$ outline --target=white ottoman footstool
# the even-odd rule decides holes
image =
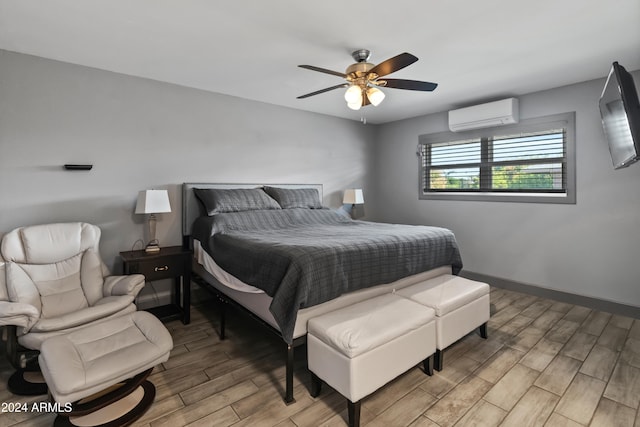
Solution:
[[[396,291],[395,294],[409,299],[434,309],[436,314],[436,340],[435,369],[441,371],[443,366],[443,350],[478,327],[482,338],[487,338],[486,324],[490,317],[490,288],[488,284],[452,275],[442,275],[410,286]]]
[[[348,399],[349,426],[359,426],[360,404],[361,399],[372,393],[387,383],[416,365],[423,361],[426,374],[433,374],[433,355],[436,346],[435,337],[435,315],[434,310],[404,298],[391,294],[385,294],[320,316],[309,320],[307,337],[308,367],[312,374],[312,397],[320,394],[321,379]]]
[[[155,386],[146,380],[154,366],[167,360],[173,345],[171,336],[162,323],[150,313],[140,311],[110,319],[67,334],[50,338],[42,344],[39,359],[39,364],[53,400],[61,409],[54,425],[100,425],[110,422],[114,425],[128,425],[143,414],[151,404],[155,396]]]

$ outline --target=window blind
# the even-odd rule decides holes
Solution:
[[[549,193],[566,192],[567,184],[566,163],[567,165],[566,130],[560,128],[541,131],[503,135],[448,142],[425,143],[421,145],[421,152],[423,176],[422,183],[424,192],[542,192]]]

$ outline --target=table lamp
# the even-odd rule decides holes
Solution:
[[[364,204],[363,189],[348,189],[344,191],[343,204],[351,204],[351,217],[354,218],[355,214],[356,204]]]
[[[137,214],[149,214],[148,222],[149,232],[149,241],[144,250],[148,253],[155,253],[161,251],[156,238],[156,219],[155,214],[160,213],[167,213],[171,212],[170,204],[167,190],[144,190],[139,192],[135,212]]]

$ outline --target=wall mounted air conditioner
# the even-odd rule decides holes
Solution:
[[[448,115],[449,121],[449,127],[451,131],[456,132],[516,123],[519,121],[518,98],[510,98],[502,100],[449,111]]]

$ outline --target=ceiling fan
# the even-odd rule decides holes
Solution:
[[[382,77],[409,66],[419,59],[413,55],[405,52],[380,63],[376,65],[368,62],[371,52],[365,48],[353,52],[352,57],[356,62],[348,67],[344,73],[309,65],[298,65],[302,68],[338,76],[344,78],[347,82],[299,96],[296,99],[302,99],[340,88],[348,88],[345,95],[348,107],[354,110],[358,110],[363,106],[371,104],[375,106],[379,105],[386,95],[378,88],[383,87],[419,91],[432,91],[437,87],[436,83],[412,80],[398,79],[380,79]]]

